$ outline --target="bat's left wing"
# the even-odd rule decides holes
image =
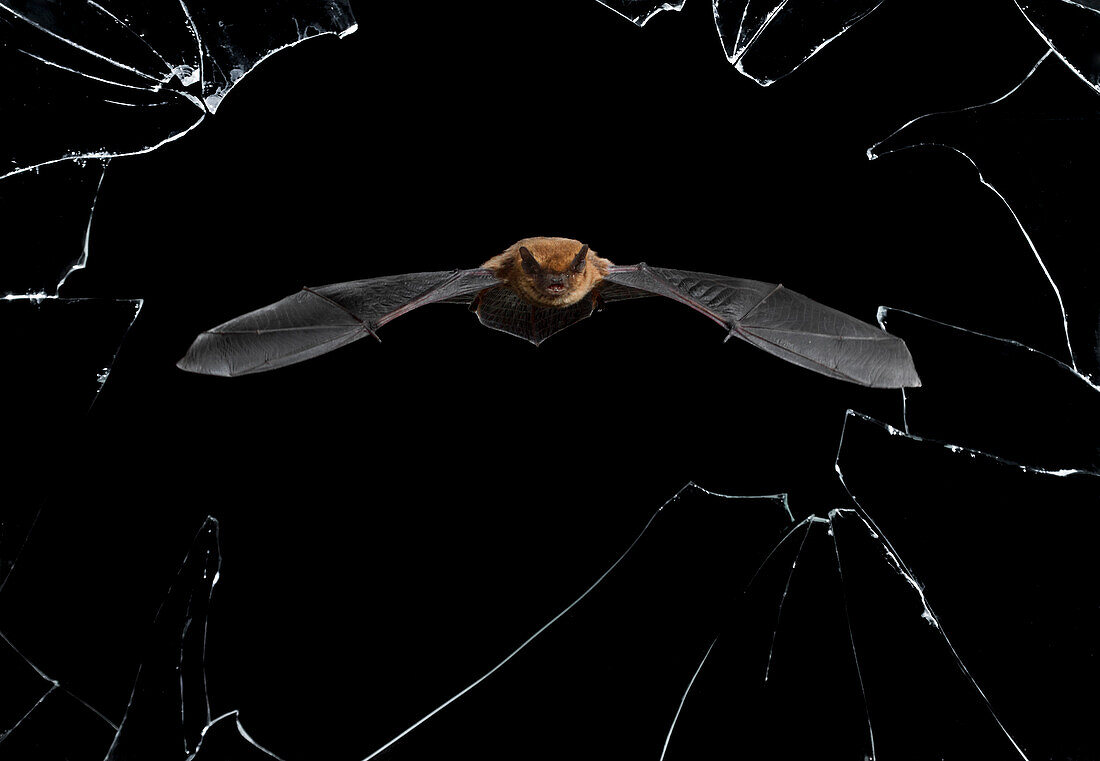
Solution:
[[[475,269],[406,274],[368,279],[317,287],[307,287],[293,295],[200,333],[178,365],[182,370],[210,375],[233,376],[257,373],[293,364],[328,352],[369,335],[390,321],[418,307],[433,303],[468,303],[474,294],[499,282],[491,270]]]
[[[867,386],[883,388],[915,387],[921,385],[909,350],[900,338],[778,285],[751,280],[679,270],[652,267],[644,264],[611,267],[604,281],[617,287],[665,296],[691,307],[723,326],[728,332],[727,338],[735,336],[788,361],[831,377]]]

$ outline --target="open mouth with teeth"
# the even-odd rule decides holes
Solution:
[[[565,285],[558,283],[553,283],[546,287],[547,291],[554,294],[559,294],[565,291]]]

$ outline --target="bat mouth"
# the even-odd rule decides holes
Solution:
[[[553,283],[546,286],[546,290],[550,293],[555,294],[559,294],[563,293],[566,289],[564,284]]]

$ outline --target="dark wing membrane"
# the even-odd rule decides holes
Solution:
[[[477,302],[477,315],[483,325],[529,341],[537,346],[552,335],[590,316],[594,310],[594,299],[586,298],[568,307],[554,308],[530,304],[505,285],[498,285],[482,293]]]
[[[885,388],[915,387],[921,385],[910,354],[902,340],[878,328],[775,284],[701,273],[638,265],[612,268],[604,280],[620,286],[662,295],[688,305],[722,325],[734,336],[795,364],[835,378],[867,386]]]
[[[605,303],[611,303],[620,301],[651,297],[655,296],[655,293],[615,283],[610,283],[605,280],[599,284],[597,292],[601,301]]]
[[[199,334],[177,366],[190,372],[224,376],[234,376],[266,371],[303,361],[338,348],[368,335],[395,318],[424,304],[465,299],[499,282],[490,270],[477,269],[397,275],[302,289],[297,293]]]

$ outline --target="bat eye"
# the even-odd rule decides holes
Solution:
[[[524,271],[528,274],[534,275],[539,273],[541,269],[537,260],[526,247],[521,246],[519,250],[521,257],[521,264]]]
[[[579,273],[583,271],[586,265],[589,246],[585,244],[572,262],[570,268],[573,273]]]

